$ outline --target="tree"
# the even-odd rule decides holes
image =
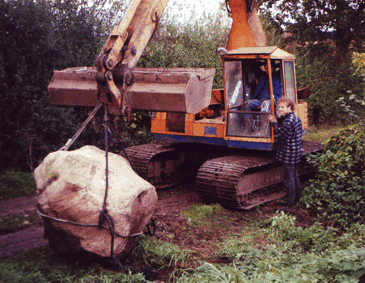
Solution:
[[[153,37],[145,50],[145,55],[139,60],[139,67],[182,67],[205,68],[216,68],[216,73],[214,80],[213,88],[223,88],[223,82],[222,63],[220,57],[216,51],[218,47],[225,47],[227,43],[230,30],[230,23],[223,11],[214,13],[204,14],[198,18],[194,13],[188,21],[181,23],[177,23],[175,19],[167,17],[162,19]]]
[[[335,102],[339,97],[346,97],[349,89],[357,93],[362,97],[360,77],[354,73],[354,68],[351,57],[351,51],[365,48],[364,40],[365,30],[365,7],[363,1],[358,2],[345,0],[308,1],[292,0],[262,0],[260,10],[268,23],[278,31],[283,28],[280,43],[283,48],[296,55],[297,60],[296,69],[298,87],[310,87],[313,93],[307,100],[309,108],[309,119],[312,124],[332,124],[347,121],[346,114],[341,113],[340,108]]]
[[[318,44],[323,44],[334,43],[336,52],[339,57],[347,54],[349,50],[358,51],[364,50],[365,26],[365,2],[353,0],[325,0],[306,1],[296,0],[264,0],[263,10],[267,12],[269,8],[276,7],[271,12],[273,19],[279,24],[284,27],[287,32],[291,33],[296,43],[302,46]]]
[[[92,65],[101,47],[101,42],[105,34],[102,23],[93,17],[87,5],[69,0],[50,1],[44,0],[37,1],[29,0],[0,0],[0,108],[0,170],[27,170],[32,169],[51,151],[56,150],[74,134],[83,115],[70,108],[66,109],[50,106],[47,90],[47,86],[52,77],[53,70],[77,66]]]

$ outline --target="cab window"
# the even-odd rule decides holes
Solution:
[[[285,81],[285,89],[286,95],[289,99],[290,97],[296,104],[296,95],[295,76],[294,65],[294,61],[284,61],[284,65]]]

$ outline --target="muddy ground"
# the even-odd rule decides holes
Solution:
[[[177,244],[183,248],[195,251],[204,259],[209,259],[214,258],[214,247],[212,243],[219,241],[229,233],[238,232],[244,224],[248,221],[263,219],[270,217],[275,213],[279,205],[277,201],[265,204],[259,208],[248,211],[236,211],[224,209],[224,215],[216,218],[212,217],[209,228],[205,227],[192,227],[189,224],[189,219],[181,216],[180,212],[186,210],[196,204],[202,203],[194,188],[194,184],[189,184],[162,191],[158,191],[159,198],[157,206],[155,210],[154,217],[156,224],[156,238],[165,241]],[[41,219],[37,217],[36,206],[37,201],[35,196],[30,196],[0,202],[0,216],[10,216],[15,214],[22,215],[26,217],[32,217],[33,221],[26,220],[24,225],[16,230],[0,236],[0,258],[9,257],[27,249],[37,248],[48,244],[47,240],[43,238],[43,224]],[[303,210],[296,208],[292,213],[297,217],[297,226],[307,227],[312,224],[310,216]],[[227,216],[231,221],[227,223]]]

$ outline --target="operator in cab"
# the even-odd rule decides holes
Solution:
[[[302,129],[302,123],[299,117],[294,112],[295,108],[295,104],[292,99],[285,97],[280,97],[277,102],[277,108],[278,118],[272,113],[269,114],[268,118],[274,129],[274,135],[277,139],[278,144],[276,154],[276,159],[282,162],[284,173],[284,184],[287,193],[285,199],[285,204],[278,210],[287,212],[291,211],[294,206],[299,202],[301,193],[299,179],[297,171],[297,165],[301,160],[301,144],[303,132]]]
[[[257,107],[261,107],[261,112],[269,112],[271,107],[270,91],[269,82],[269,68],[266,62],[263,67],[264,71],[260,69],[258,77],[258,81],[252,99],[244,102],[244,106],[246,111],[251,111]],[[282,82],[280,76],[280,72],[276,71],[274,60],[271,60],[272,70],[272,78],[274,98],[274,103],[276,104],[278,99],[282,96],[283,92]]]

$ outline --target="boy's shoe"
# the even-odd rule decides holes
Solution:
[[[277,209],[278,211],[289,212],[293,210],[293,206],[289,206],[286,205],[282,206]]]

